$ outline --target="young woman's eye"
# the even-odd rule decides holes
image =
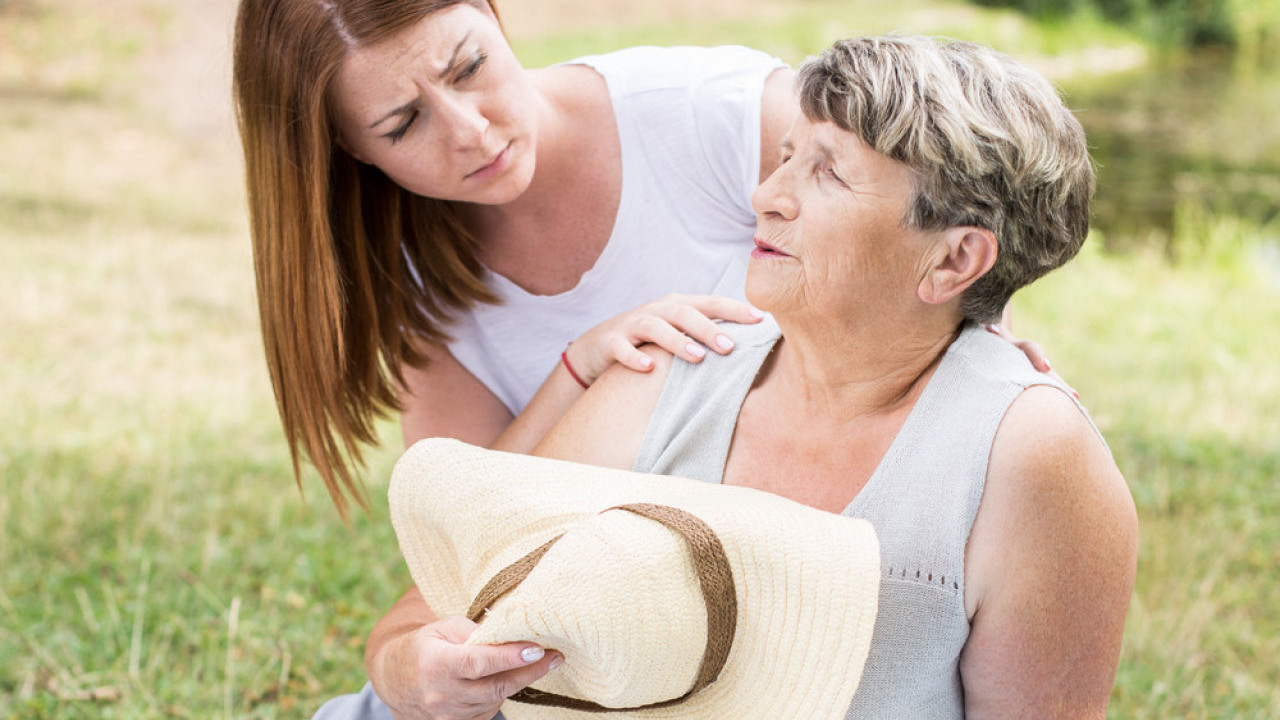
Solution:
[[[459,81],[467,80],[477,74],[483,66],[487,60],[487,54],[479,51],[476,51],[469,60],[465,67],[461,69],[457,77]]]
[[[390,140],[393,145],[404,137],[417,118],[418,114],[418,110],[413,110],[407,116],[402,123],[393,130],[384,136]]]

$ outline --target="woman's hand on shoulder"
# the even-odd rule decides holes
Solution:
[[[1070,387],[1062,377],[1054,370],[1046,352],[1039,344],[1033,341],[1016,337],[1012,331],[1012,305],[1006,305],[1000,322],[983,325],[985,329],[1012,344],[1025,354],[1032,365],[1036,370],[1049,376]],[[1079,393],[1072,389],[1072,393],[1079,399]]]
[[[717,326],[716,319],[746,324],[758,322],[764,315],[747,304],[720,296],[671,294],[600,323],[574,341],[566,351],[567,362],[582,383],[589,386],[615,363],[638,372],[648,372],[654,366],[651,358],[637,348],[642,345],[651,343],[689,362],[699,362],[705,355],[707,347],[722,355],[732,351],[733,341]]]
[[[506,699],[557,667],[562,658],[558,652],[546,651],[532,643],[512,643],[501,645],[469,645],[465,642],[478,625],[463,617],[451,617],[436,621],[407,632],[384,647],[380,656],[369,664],[376,691],[398,720],[490,720]]]

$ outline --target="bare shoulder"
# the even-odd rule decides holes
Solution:
[[[971,536],[969,562],[974,563],[974,579],[985,578],[987,550],[998,559],[1010,548],[1026,545],[1044,554],[1073,552],[1068,543],[1086,538],[1093,547],[1105,546],[1109,551],[1123,554],[1136,539],[1137,518],[1128,486],[1105,444],[1076,404],[1062,392],[1049,386],[1036,386],[1023,391],[1011,405],[1001,423],[992,446],[985,489]],[[1046,545],[1049,539],[1064,541]]]
[[[649,372],[636,372],[616,363],[596,380],[583,398],[593,404],[611,405],[621,403],[643,409],[646,423],[656,404],[668,377],[674,358],[669,352],[654,344],[645,344],[637,348],[654,362]]]
[[[1127,486],[1106,445],[1077,405],[1064,393],[1050,386],[1036,386],[1023,391],[1009,408],[997,432],[992,449],[984,504],[989,500],[1013,503],[1009,510],[1036,515],[1066,512],[1070,515],[1132,514],[1133,504]]]
[[[645,345],[638,348],[654,362],[649,372],[636,372],[616,363],[599,377],[548,433],[534,450],[532,454],[630,470],[634,462],[639,446],[666,382],[673,359],[669,353],[655,345]]]
[[[970,716],[1102,717],[1115,676],[1126,614],[1136,572],[1137,518],[1129,490],[1104,443],[1073,401],[1060,391],[1046,386],[1025,390],[1006,412],[993,444],[983,497],[971,532],[965,558],[965,605],[973,626],[961,657],[961,669]]]

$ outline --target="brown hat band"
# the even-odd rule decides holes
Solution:
[[[712,528],[694,515],[673,507],[646,503],[620,505],[608,510],[625,510],[658,522],[684,538],[689,545],[707,612],[707,640],[699,670],[692,687],[680,697],[632,708],[609,708],[590,701],[525,688],[509,698],[520,702],[593,712],[613,712],[655,709],[679,704],[715,681],[727,660],[736,629],[737,609],[733,576],[724,548]],[[557,540],[558,536],[497,573],[481,590],[466,613],[473,622],[480,622],[487,608],[520,584]]]

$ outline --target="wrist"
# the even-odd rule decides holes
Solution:
[[[412,705],[411,695],[406,695],[404,691],[411,691],[415,686],[405,673],[412,673],[412,668],[416,667],[407,655],[409,648],[403,644],[410,640],[411,632],[401,632],[383,639],[375,648],[367,649],[365,660],[365,668],[368,679],[379,699],[391,709],[402,712]]]
[[[583,389],[588,389],[594,378],[587,378],[581,371],[582,366],[571,361],[568,354],[569,350],[572,346],[571,342],[561,354],[561,364],[573,380]]]
[[[394,651],[394,646],[403,639],[403,633],[385,633],[376,638],[370,637],[366,644],[364,662],[366,673],[376,690],[381,690],[380,686],[383,685],[384,675],[383,670],[388,666],[387,659]]]

